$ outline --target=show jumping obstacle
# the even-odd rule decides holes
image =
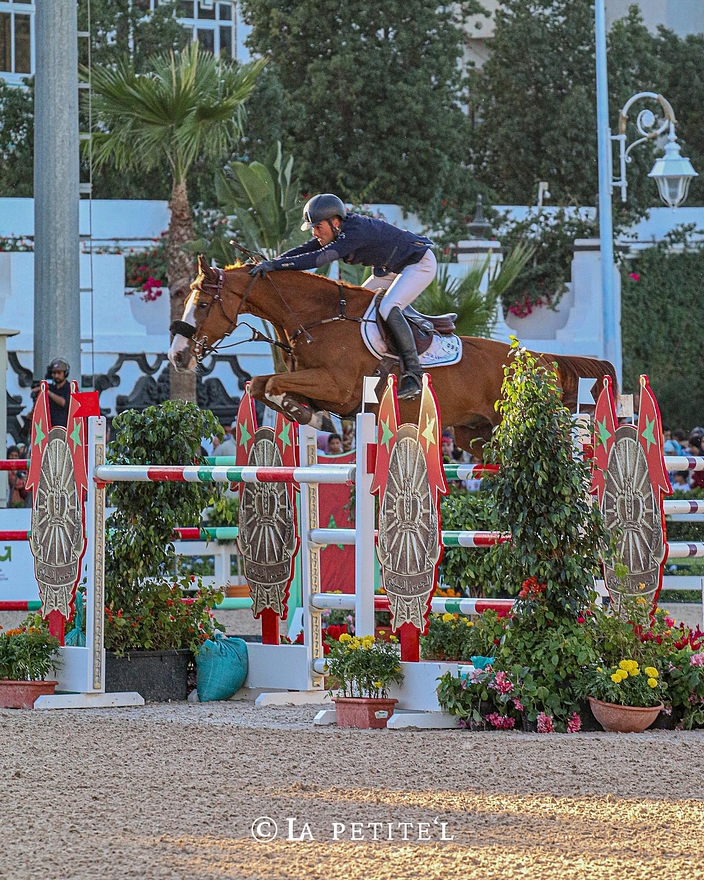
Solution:
[[[238,416],[244,459],[203,466],[143,467],[105,464],[105,419],[95,416],[87,418],[85,519],[87,538],[86,563],[77,570],[86,574],[86,648],[63,647],[58,691],[69,692],[38,700],[36,708],[129,704],[135,695],[104,694],[103,610],[104,594],[105,485],[110,482],[127,481],[227,482],[240,484],[242,495],[240,528],[198,528],[177,530],[178,538],[190,540],[242,538],[249,503],[256,502],[258,524],[265,521],[275,498],[283,505],[300,489],[300,519],[303,645],[280,645],[277,621],[285,610],[292,553],[283,566],[278,558],[256,558],[246,546],[250,568],[254,610],[262,620],[262,644],[248,643],[249,671],[246,687],[260,691],[259,704],[325,700],[321,612],[333,608],[354,610],[357,634],[374,634],[374,610],[389,610],[396,620],[401,643],[405,684],[394,693],[401,710],[437,713],[436,679],[447,670],[458,671],[458,663],[418,662],[418,638],[429,613],[475,614],[491,608],[501,612],[511,607],[512,600],[452,599],[433,597],[437,565],[443,547],[488,547],[511,538],[502,532],[441,531],[436,498],[444,489],[445,478],[464,479],[497,469],[488,466],[442,465],[440,458],[440,422],[429,378],[425,378],[420,428],[398,424],[394,377],[390,378],[376,418],[365,412],[356,416],[357,442],[355,465],[317,464],[317,431],[307,426],[299,427],[298,444],[289,439],[289,429],[280,418],[275,429],[257,429],[252,400],[245,394]],[[596,423],[606,440],[594,455],[610,465],[619,443],[655,443],[654,461],[664,468],[704,470],[704,458],[662,456],[659,416],[622,435],[607,400],[597,407]],[[320,586],[320,551],[329,544],[355,545],[355,595],[322,592]],[[320,528],[318,485],[339,483],[355,485],[355,529]],[[401,567],[393,542],[411,523],[419,534],[406,534],[404,539],[426,542],[414,545],[425,568]],[[397,511],[409,508],[409,497],[398,493],[398,486],[421,475],[411,489],[427,501],[428,520],[421,519],[419,509],[399,521]],[[704,556],[704,542],[663,543],[662,559]],[[450,724],[454,721],[402,713],[389,726]],[[661,510],[671,513],[704,512],[704,502],[664,500]],[[387,595],[374,595],[375,548],[378,544]],[[31,540],[35,531],[0,531],[0,540]],[[0,610],[34,610],[36,603],[0,603]],[[380,518],[376,525],[374,491],[380,494]],[[261,573],[275,573],[279,581],[262,579]],[[251,600],[225,600],[245,608]],[[647,379],[640,398],[648,403]],[[299,547],[296,533],[288,547]],[[404,594],[404,584],[411,582],[412,589]],[[329,710],[320,721],[330,721]],[[604,394],[611,393],[607,380]]]

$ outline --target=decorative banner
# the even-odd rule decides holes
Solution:
[[[380,407],[378,450],[373,486],[379,493],[380,502],[377,553],[382,569],[382,582],[390,602],[391,628],[395,631],[408,623],[421,634],[426,632],[431,599],[437,582],[437,569],[442,553],[441,527],[437,495],[447,493],[441,458],[439,414],[428,374],[424,374],[420,426],[405,424],[393,432],[397,407],[395,382],[389,383]]]
[[[252,612],[255,618],[262,616],[262,636],[265,643],[278,643],[278,618],[286,616],[290,584],[294,575],[294,559],[299,547],[295,498],[296,487],[291,483],[240,483],[239,530],[238,547],[243,560],[244,573],[250,588],[252,599]],[[248,382],[238,410],[235,435],[237,445],[236,460],[237,466],[276,467],[297,467],[298,448],[294,424],[278,414],[275,428],[265,427],[257,428],[256,413]]]
[[[254,435],[257,429],[257,420],[254,402],[249,392],[250,383],[246,382],[245,391],[241,399],[237,414],[235,435],[237,448],[236,453],[236,466],[245,466],[249,460],[250,451],[254,441]]]
[[[623,598],[644,597],[653,610],[662,585],[662,572],[666,556],[666,541],[663,496],[671,491],[664,463],[660,414],[646,377],[641,376],[641,401],[638,424],[617,426],[611,381],[607,378],[597,404],[595,418],[593,491],[597,496],[609,535],[616,535],[616,562],[621,562],[628,570],[624,577],[617,577],[612,564],[603,564],[605,583],[616,609],[620,609]]]
[[[81,413],[82,395],[77,395],[77,383],[71,383],[68,420],[70,437],[63,426],[49,428],[47,384],[42,382],[33,413],[31,432],[31,457],[27,485],[33,492],[30,547],[35,563],[35,575],[39,585],[43,618],[49,618],[51,631],[63,642],[65,621],[70,618],[86,545],[84,500],[88,485],[85,416]]]
[[[382,397],[377,417],[377,451],[374,475],[370,491],[373,495],[378,493],[381,499],[385,491],[390,458],[396,441],[399,420],[399,411],[396,390],[396,375],[390,374],[387,380],[387,386]]]

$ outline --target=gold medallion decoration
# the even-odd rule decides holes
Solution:
[[[377,555],[381,565],[383,587],[389,599],[392,631],[408,623],[420,633],[426,632],[431,599],[437,583],[437,568],[442,555],[442,546],[438,496],[447,492],[440,452],[440,420],[429,374],[424,374],[418,426],[407,424],[399,426],[395,376],[390,376],[379,409],[375,472],[371,492],[380,494]]]
[[[616,609],[620,609],[625,597],[644,597],[650,608],[654,607],[660,591],[667,546],[666,541],[663,496],[672,492],[664,463],[662,443],[662,431],[658,406],[650,390],[647,377],[642,376],[638,425],[618,425],[610,378],[606,380],[595,410],[593,490],[597,496],[608,533],[616,538],[616,552],[614,560],[603,563],[605,584]],[[625,573],[618,577],[615,569],[615,562],[625,566]]]
[[[393,630],[407,622],[422,631],[425,627],[428,603],[435,586],[435,571],[441,552],[437,512],[431,494],[424,451],[418,439],[416,426],[403,424],[398,430],[396,441],[390,457],[386,487],[380,509],[378,536],[378,556],[382,567],[384,588],[389,598]]]
[[[280,617],[285,617],[288,588],[291,576],[292,561],[298,545],[292,501],[286,484],[282,482],[255,482],[243,484],[240,498],[238,547],[243,559],[245,577],[250,585],[253,613],[256,618],[265,609],[270,608]],[[282,467],[282,458],[276,443],[275,431],[267,426],[257,429],[249,453],[247,465],[261,468]]]
[[[32,513],[31,548],[35,562],[35,573],[39,585],[44,617],[55,609],[66,619],[70,617],[74,585],[79,575],[79,566],[84,547],[83,511],[78,494],[72,457],[66,439],[65,428],[51,428],[42,460],[38,484],[34,492]]]

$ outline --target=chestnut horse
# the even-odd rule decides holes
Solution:
[[[218,350],[220,342],[237,327],[242,315],[249,314],[266,320],[275,329],[276,341],[284,352],[288,372],[254,377],[249,388],[252,396],[297,421],[320,426],[320,411],[327,410],[339,416],[350,416],[360,409],[363,378],[374,374],[380,362],[367,350],[360,333],[361,320],[374,295],[372,291],[300,271],[271,272],[266,278],[251,278],[248,266],[223,270],[209,267],[203,258],[199,256],[197,277],[191,286],[182,321],[174,322],[169,358],[177,369],[194,369],[205,356]],[[480,449],[500,420],[494,405],[501,395],[504,367],[511,355],[508,344],[484,338],[462,337],[463,353],[460,363],[431,370],[444,427],[453,427],[457,446],[480,454]],[[541,355],[542,362],[556,365],[565,405],[575,410],[579,378],[611,376],[616,385],[614,369],[609,362],[587,357]],[[412,422],[418,418],[418,402],[399,402],[401,421]],[[476,439],[479,449],[470,446]]]

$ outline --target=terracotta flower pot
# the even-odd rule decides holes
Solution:
[[[58,681],[24,681],[0,680],[0,708],[23,709],[33,709],[34,703],[39,696],[53,695]]]
[[[389,719],[393,713],[397,700],[385,698],[345,698],[339,697],[334,699],[336,708],[337,726],[343,728],[374,729],[385,728]]]
[[[638,707],[624,706],[600,701],[590,696],[589,701],[594,716],[606,732],[635,733],[643,732],[655,721],[663,707],[662,702],[653,707]]]

